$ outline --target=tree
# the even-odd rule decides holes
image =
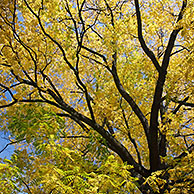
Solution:
[[[194,59],[194,39],[193,0],[174,1],[168,0],[153,1],[123,0],[4,0],[0,2],[0,28],[1,32],[0,69],[1,74],[0,83],[1,100],[1,129],[10,133],[10,144],[16,144],[16,149],[10,160],[2,159],[0,164],[1,192],[8,193],[77,193],[194,193],[194,162],[193,145],[194,127],[193,121],[194,79],[193,63]]]

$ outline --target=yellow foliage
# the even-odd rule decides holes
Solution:
[[[193,170],[194,104],[194,0],[152,0],[146,1],[140,0],[3,0],[0,3],[0,110],[0,121],[1,131],[7,132],[10,136],[8,146],[15,144],[15,150],[10,160],[1,160],[0,167],[0,192],[5,193],[85,193],[144,193],[148,190],[152,193],[192,193],[194,188],[193,179]]]

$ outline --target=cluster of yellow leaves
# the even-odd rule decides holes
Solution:
[[[77,3],[82,4],[82,0],[77,1],[45,0],[43,4],[41,0],[36,0],[27,1],[34,13],[40,16],[41,24],[22,0],[18,0],[14,28],[16,33],[13,33],[13,19],[14,1],[4,0],[0,2],[0,11],[1,15],[0,22],[1,29],[0,44],[0,63],[5,64],[0,66],[0,83],[6,84],[8,88],[12,90],[14,98],[19,101],[23,99],[35,99],[39,97],[39,90],[31,86],[22,84],[12,88],[14,84],[27,79],[37,80],[37,86],[43,90],[53,89],[48,79],[43,78],[41,74],[43,70],[57,88],[64,101],[85,115],[90,116],[84,94],[77,85],[76,77],[67,64],[59,48],[42,30],[40,25],[42,25],[46,33],[59,43],[64,50],[68,61],[75,67],[78,62],[79,75],[86,87],[92,99],[91,103],[97,122],[102,126],[105,120],[112,125],[115,132],[114,137],[125,145],[137,161],[137,154],[128,137],[129,131],[136,140],[144,167],[150,168],[148,158],[149,153],[143,128],[129,106],[121,97],[113,81],[112,76],[105,66],[112,67],[112,54],[117,51],[117,68],[120,79],[125,89],[134,99],[149,121],[152,100],[157,77],[157,73],[150,61],[143,53],[137,38],[137,26],[133,1],[123,1],[111,0],[107,1],[110,7],[114,10],[112,19],[111,13],[107,6],[105,1],[86,1],[87,5],[82,13],[83,22],[80,17]],[[69,119],[61,119],[55,114],[61,111],[56,107],[37,104],[33,105],[24,105],[19,104],[8,108],[2,118],[1,125],[18,140],[25,139],[27,143],[22,142],[16,147],[19,151],[16,155],[15,164],[27,174],[29,178],[28,182],[35,193],[41,192],[39,186],[43,185],[43,190],[50,192],[53,188],[53,193],[93,193],[109,191],[121,193],[121,186],[128,191],[135,188],[127,168],[118,159],[111,156],[107,158],[108,152],[107,148],[101,146],[101,137],[91,130],[90,135]],[[179,113],[173,116],[172,111],[177,105],[170,99],[181,99],[189,95],[189,101],[194,102],[194,87],[193,83],[194,77],[193,65],[194,59],[194,24],[193,20],[194,0],[189,0],[182,20],[175,26],[176,17],[182,2],[178,0],[146,1],[140,1],[143,27],[143,35],[148,45],[153,51],[159,62],[161,62],[170,32],[181,25],[182,29],[177,39],[172,55],[164,89],[164,95],[166,99],[166,107],[170,109],[166,112],[166,125],[160,124],[161,132],[166,135],[169,147],[168,154],[175,156],[186,150],[185,141],[180,135],[187,135],[193,133],[193,122],[188,125],[187,121],[194,119],[192,110],[185,111],[182,106]],[[83,23],[87,30],[82,41],[82,45],[107,57],[107,64],[104,64],[101,57],[79,47],[77,34],[83,29]],[[157,191],[165,184],[165,180],[158,178],[162,172],[155,172],[146,181]],[[170,171],[172,180],[184,177],[182,173],[190,170],[187,163],[181,162],[179,166]],[[6,91],[1,95],[0,105],[6,104],[10,100]],[[74,135],[90,136],[85,139],[81,138],[75,139],[60,139],[61,136],[66,137]],[[7,164],[1,163],[2,172],[8,168],[8,172],[15,172],[14,168],[9,168]],[[85,161],[81,156],[84,149],[89,149]],[[176,193],[183,185],[177,185],[172,192]],[[10,188],[4,186],[2,193],[8,193]],[[193,142],[192,136],[186,140],[189,145]],[[127,127],[124,119],[123,110],[127,119],[129,127]],[[45,92],[43,96],[51,101],[50,96]],[[76,54],[80,48],[79,61]],[[7,178],[1,183],[7,185]],[[10,71],[18,76],[17,80]],[[94,163],[88,164],[88,159]],[[29,147],[30,151],[23,147]]]

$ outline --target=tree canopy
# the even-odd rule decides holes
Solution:
[[[0,78],[0,121],[1,131],[8,132],[10,143],[4,146],[15,145],[15,150],[10,159],[1,158],[0,169],[0,192],[5,194],[16,193],[43,194],[84,193],[148,193],[152,194],[161,193],[194,193],[194,99],[194,0],[188,0],[94,0],[1,0],[0,5]]]

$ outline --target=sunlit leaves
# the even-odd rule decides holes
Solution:
[[[183,18],[177,22],[177,18],[183,2],[170,0],[154,1],[139,0],[142,24],[142,35],[146,45],[152,50],[159,65],[158,70],[144,51],[138,37],[137,29],[136,12],[133,1],[101,0],[63,0],[2,0],[0,6],[0,108],[6,108],[1,115],[1,128],[8,133],[10,142],[17,145],[10,161],[2,160],[0,167],[1,184],[3,193],[15,193],[19,192],[38,193],[115,193],[138,192],[135,187],[147,186],[155,192],[160,192],[168,186],[170,193],[183,192],[192,192],[193,182],[193,154],[191,149],[193,142],[193,121],[194,79],[193,63],[194,59],[193,12],[193,0],[189,0],[187,5],[183,12]],[[166,138],[164,142],[166,153],[159,157],[162,162],[160,170],[151,173],[149,156],[152,145],[148,144],[150,128],[145,129],[134,108],[134,103],[139,108],[148,126],[152,123],[150,116],[153,111],[152,103],[157,91],[156,85],[161,85],[162,81],[157,79],[162,75],[165,81],[161,89],[161,96],[156,103],[161,104],[156,113],[160,116],[156,118],[157,142],[154,146],[160,149],[162,138]],[[166,74],[160,69],[172,31],[180,29],[173,46],[172,51],[169,55],[169,65]],[[126,101],[118,89],[113,72],[114,64],[123,89],[134,101],[132,106]],[[134,160],[132,165],[125,165],[116,154],[123,158],[118,151],[118,147],[121,152],[125,147]],[[143,166],[147,171],[148,175],[142,171]],[[182,154],[187,154],[182,158],[176,159]],[[140,180],[142,185],[137,185]]]

